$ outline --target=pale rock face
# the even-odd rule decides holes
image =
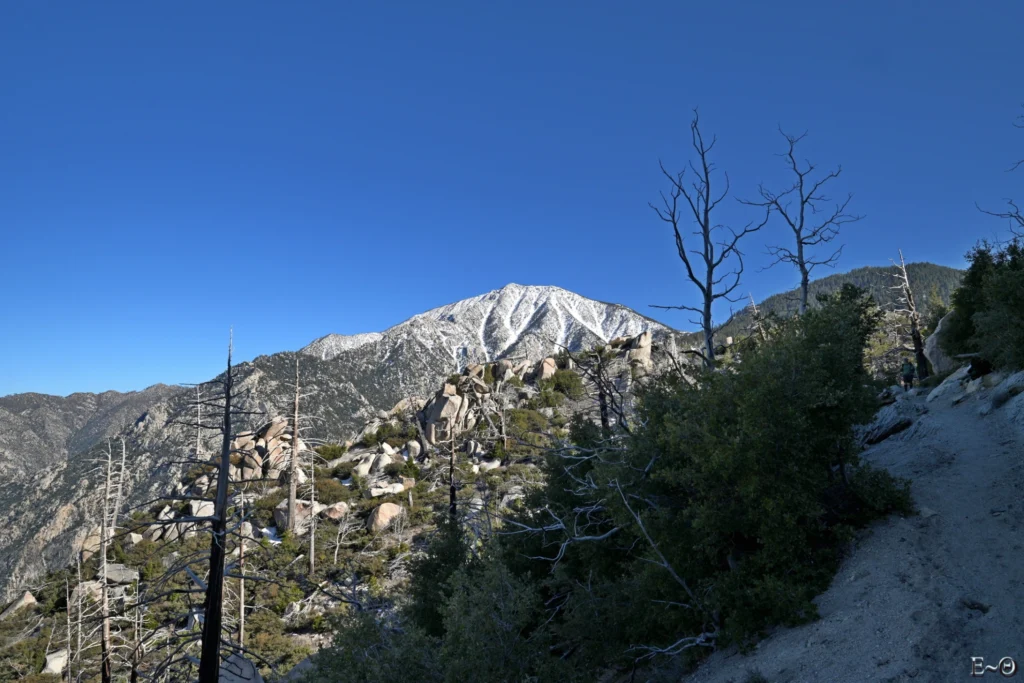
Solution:
[[[62,649],[47,655],[44,668],[41,673],[46,674],[61,675],[68,664],[69,654],[67,649]]]
[[[374,498],[389,495],[396,495],[404,492],[405,488],[402,483],[394,483],[383,486],[375,487],[370,488],[370,495]]]
[[[386,453],[382,453],[374,459],[369,471],[370,474],[378,474],[384,471],[385,468],[392,463],[392,457]]]
[[[139,580],[139,571],[129,568],[122,564],[108,563],[107,568],[107,582],[115,584],[130,584]]]
[[[189,502],[191,514],[194,517],[204,517],[211,516],[214,514],[215,506],[213,501],[200,501],[194,500]]]
[[[320,516],[325,519],[328,519],[337,522],[344,518],[349,513],[349,505],[344,502],[339,502],[334,504],[327,506],[320,512]]]
[[[421,446],[419,442],[414,440],[412,440],[406,443],[406,449],[408,453],[411,458],[417,458],[421,453]]]
[[[939,345],[939,341],[943,328],[953,313],[949,313],[940,320],[932,334],[925,340],[924,353],[936,374],[942,374],[956,370],[958,366],[958,362],[943,352]]]
[[[264,681],[257,667],[251,662],[241,655],[236,653],[227,658],[221,665],[219,677],[219,683],[263,683]]]
[[[377,457],[371,455],[363,458],[353,469],[353,473],[360,477],[365,477],[369,475],[371,467]]]
[[[25,591],[20,598],[17,599],[0,614],[0,620],[5,619],[22,609],[30,606],[36,604],[36,599],[30,592]]]
[[[544,359],[539,363],[537,371],[537,380],[543,380],[548,379],[554,375],[557,369],[557,366],[554,358],[549,357]]]
[[[296,531],[298,535],[302,535],[309,531],[311,517],[320,511],[325,507],[319,504],[315,506],[304,500],[296,500],[296,514],[297,522]],[[288,500],[284,499],[274,508],[274,518],[277,528],[282,531],[288,528],[289,519]]]
[[[392,524],[397,517],[404,513],[404,508],[394,503],[383,503],[372,511],[367,520],[367,528],[374,533],[382,531]]]

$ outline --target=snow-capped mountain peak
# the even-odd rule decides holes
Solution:
[[[392,358],[396,350],[414,341],[440,356],[453,359],[455,366],[462,362],[485,362],[503,358],[540,358],[565,348],[576,350],[626,335],[635,335],[648,329],[659,337],[670,329],[623,306],[596,301],[555,286],[528,286],[511,283],[500,289],[426,311],[375,336],[370,334],[347,337],[329,335],[314,342],[301,351],[327,359],[369,343],[384,347],[377,353],[380,358]]]
[[[322,360],[332,358],[345,351],[355,349],[366,344],[374,342],[381,338],[383,334],[376,332],[349,335],[329,334],[314,341],[302,349],[301,352],[318,357]]]

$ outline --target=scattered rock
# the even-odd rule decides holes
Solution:
[[[350,509],[348,503],[342,502],[337,502],[324,508],[319,514],[322,518],[331,520],[337,522],[344,518],[348,513]]]
[[[376,533],[382,531],[387,528],[400,516],[404,513],[404,508],[394,503],[383,503],[372,511],[367,520],[367,528],[372,532]]]
[[[275,439],[283,433],[287,427],[287,419],[281,416],[276,416],[265,429],[262,434],[263,439],[267,443]]]
[[[90,532],[82,542],[80,550],[83,562],[91,558],[91,557],[100,550],[101,532],[100,528],[95,528]],[[169,511],[169,506],[164,509]]]
[[[67,649],[62,649],[46,655],[45,664],[41,674],[61,675],[68,664],[69,654]]]
[[[200,501],[194,500],[189,503],[192,517],[204,517],[213,516],[215,509],[215,505],[213,501]]]
[[[76,585],[72,592],[71,597],[72,604],[76,604],[81,600],[90,599],[98,603],[101,597],[101,583],[98,581],[86,581]]]
[[[379,474],[383,472],[385,468],[393,462],[393,461],[390,455],[386,453],[383,453],[375,458],[369,470],[369,474]]]
[[[0,615],[0,620],[4,620],[23,608],[36,604],[36,599],[30,592],[26,591],[16,600],[3,611]]]
[[[927,402],[931,402],[941,397],[960,391],[963,380],[968,377],[969,370],[969,366],[963,366],[947,378],[930,392],[927,398]]]
[[[1008,377],[998,384],[992,393],[990,399],[979,408],[979,414],[983,416],[990,414],[1001,407],[1013,398],[1024,392],[1024,372],[1018,372]]]
[[[369,475],[371,467],[376,459],[376,456],[371,455],[363,458],[353,469],[353,473],[360,477],[365,477]]]
[[[862,437],[865,444],[870,445],[876,444],[912,426],[916,418],[928,410],[918,403],[907,401],[898,401],[890,405],[886,406],[879,411],[874,420],[865,430]]]
[[[402,483],[394,483],[379,487],[372,487],[370,490],[370,496],[375,498],[387,495],[395,495],[403,492],[405,489]]]
[[[308,531],[311,517],[323,508],[319,503],[315,508],[309,501],[301,500],[296,500],[296,534],[301,535]],[[284,499],[274,508],[274,517],[275,523],[278,529],[289,529],[289,521],[288,500]]]
[[[251,662],[239,654],[235,653],[222,662],[219,677],[219,683],[264,683],[264,680],[259,672],[258,668]]]
[[[139,580],[139,571],[129,568],[122,564],[114,563],[107,563],[107,582],[115,584],[130,584]]]

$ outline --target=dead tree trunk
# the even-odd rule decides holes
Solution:
[[[788,150],[784,155],[794,178],[793,185],[779,193],[768,190],[763,185],[759,187],[760,201],[740,201],[744,204],[763,208],[770,213],[774,211],[781,216],[793,235],[796,243],[791,247],[769,246],[769,254],[776,259],[771,265],[779,263],[789,263],[797,267],[800,277],[800,296],[799,313],[805,314],[808,304],[809,280],[811,272],[819,265],[834,266],[842,251],[841,246],[826,258],[814,256],[811,252],[815,247],[832,242],[838,235],[842,225],[860,220],[862,216],[848,214],[845,210],[852,198],[852,194],[832,209],[820,206],[831,201],[822,191],[825,184],[838,177],[842,171],[841,166],[814,182],[809,177],[816,167],[808,162],[802,168],[795,155],[796,145],[807,135],[791,136],[780,130],[788,145]]]
[[[295,362],[295,387],[291,452],[289,475],[288,514],[288,531],[295,535],[297,531],[297,487],[299,424],[299,357],[296,353]]]
[[[238,565],[239,581],[239,607],[238,638],[239,646],[244,648],[245,640],[245,608],[246,604],[245,581],[245,550],[246,538],[244,533],[241,533],[239,544],[239,561]],[[245,510],[243,501],[241,512],[242,519],[245,519]]]
[[[231,402],[233,386],[233,372],[231,362],[231,343],[229,347],[224,387],[223,436],[219,464],[210,549],[210,566],[204,608],[205,613],[201,638],[201,655],[199,667],[199,683],[217,683],[219,679],[220,663],[220,644],[223,615],[223,588],[225,563],[227,510],[232,431],[232,417]]]
[[[716,209],[729,193],[729,181],[726,173],[724,190],[719,195],[712,192],[712,177],[715,167],[710,158],[716,139],[706,144],[700,131],[697,110],[690,125],[691,144],[697,155],[698,163],[688,164],[695,177],[688,185],[685,181],[685,170],[671,174],[661,163],[661,171],[671,184],[668,194],[662,193],[662,207],[650,205],[660,219],[672,226],[677,253],[684,266],[688,280],[698,289],[701,299],[700,306],[652,306],[661,309],[691,311],[700,317],[689,322],[700,325],[705,346],[701,355],[705,367],[712,370],[716,365],[714,337],[713,306],[717,300],[737,301],[730,296],[739,285],[744,265],[738,242],[744,237],[767,224],[770,209],[759,225],[749,224],[737,232],[718,223]],[[696,225],[695,233],[701,245],[696,249],[687,249],[683,235],[688,215]],[[732,267],[725,262],[734,260],[737,266],[723,274],[721,270]],[[718,236],[726,229],[730,235],[723,239]],[[681,204],[680,197],[686,202],[689,212]]]
[[[315,571],[315,544],[316,522],[317,516],[315,513],[316,508],[315,487],[315,462],[316,452],[311,450],[310,453],[310,505],[309,550],[309,576],[311,581]]]
[[[108,554],[111,536],[116,530],[118,513],[123,489],[123,475],[125,464],[125,445],[122,439],[122,454],[119,472],[115,474],[112,449],[109,440],[107,446],[106,471],[103,506],[101,517],[100,550],[100,583],[101,651],[100,673],[102,683],[112,683],[112,660],[111,623],[109,604],[108,568]]]
[[[452,520],[457,522],[457,503],[455,477],[455,446],[454,419],[450,417],[448,421],[449,437],[450,437],[449,444],[450,448],[449,457],[449,514]]]
[[[68,662],[66,670],[66,683],[71,683],[72,679],[72,663],[74,660],[74,653],[72,637],[72,621],[71,616],[72,602],[68,579],[65,578],[66,616]]]
[[[893,263],[898,272],[895,276],[898,282],[896,289],[902,290],[899,302],[906,307],[897,311],[909,315],[911,336],[914,349],[919,381],[929,377],[928,362],[924,352],[924,345],[922,336],[920,331],[921,323],[903,255],[900,249],[900,264]]]

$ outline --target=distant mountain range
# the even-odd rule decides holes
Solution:
[[[296,357],[304,400],[301,413],[313,423],[311,437],[340,441],[355,434],[368,418],[410,396],[432,394],[441,380],[470,363],[509,358],[539,359],[565,348],[575,351],[620,336],[650,331],[658,344],[677,332],[623,306],[594,301],[559,288],[513,285],[420,314],[383,332],[348,336],[327,335],[297,352],[271,354],[235,366],[239,408],[262,414],[254,422],[291,412]],[[0,486],[0,590],[21,585],[48,568],[66,566],[86,525],[85,510],[96,495],[96,451],[107,437],[119,434],[126,437],[131,462],[128,501],[136,504],[166,491],[180,474],[180,466],[171,465],[194,454],[196,431],[186,424],[194,419],[194,389],[157,386],[135,393],[77,394],[63,398],[24,393],[0,399],[0,472],[8,474]],[[203,452],[215,452],[219,436],[211,430],[204,434]]]
[[[895,306],[898,293],[891,288],[896,284],[893,275],[896,271],[894,267],[868,266],[814,280],[809,285],[809,302],[812,307],[817,306],[817,296],[833,294],[847,284],[852,284],[866,290],[883,309],[890,310]],[[951,295],[959,285],[963,276],[963,270],[923,262],[907,264],[908,276],[914,289],[916,302],[924,315],[928,313],[929,294],[934,288],[945,305],[949,305]],[[761,314],[773,313],[781,317],[787,317],[797,313],[799,306],[799,290],[795,289],[784,293],[773,295],[758,303]],[[733,316],[721,329],[719,335],[739,337],[750,329],[752,322],[751,312],[748,305]]]
[[[523,358],[536,360],[565,348],[577,350],[649,329],[655,343],[682,348],[697,343],[697,335],[678,332],[624,306],[592,300],[558,287],[512,285],[422,313],[383,332],[346,336],[328,334],[296,352],[281,352],[235,366],[240,408],[268,416],[290,414],[296,357],[304,400],[301,412],[313,422],[313,437],[340,441],[353,435],[369,417],[407,397],[432,394],[440,380],[470,363]],[[51,568],[66,566],[86,526],[85,510],[96,496],[96,452],[108,436],[124,435],[128,446],[132,478],[128,483],[128,502],[137,504],[167,490],[180,474],[180,466],[170,464],[194,454],[196,431],[184,424],[192,420],[194,389],[158,385],[133,393],[74,394],[65,398],[33,394],[0,397],[0,578],[0,595]],[[867,287],[882,303],[891,301],[889,269],[866,268],[812,282],[812,294],[834,291],[847,281]],[[911,264],[910,273],[924,297],[933,282],[945,301],[961,276],[960,271],[927,264]],[[761,308],[785,314],[796,309],[789,294],[767,298]],[[741,333],[750,320],[738,314],[721,334]],[[204,434],[204,452],[215,452],[219,437],[211,430]]]

